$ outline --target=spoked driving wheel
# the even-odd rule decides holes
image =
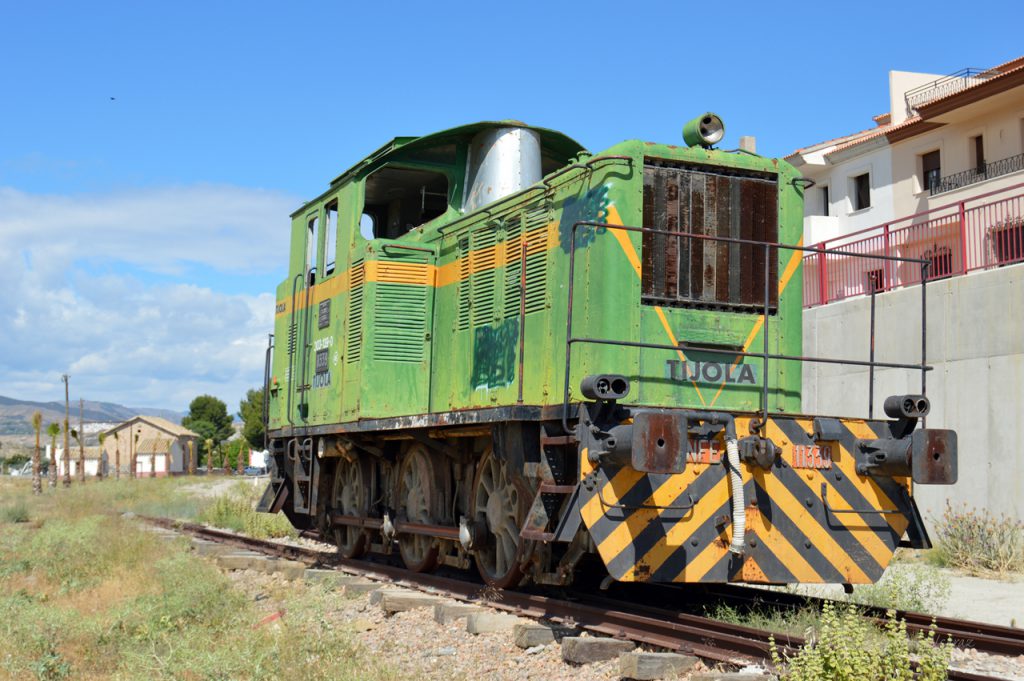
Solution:
[[[396,498],[398,509],[398,519],[412,523],[427,525],[439,524],[444,512],[444,471],[437,456],[421,445],[413,445],[403,458],[398,473],[398,486]],[[416,572],[432,571],[438,564],[439,546],[436,538],[419,534],[403,533],[398,534],[399,553],[407,568]]]
[[[355,517],[363,517],[367,514],[369,493],[368,486],[369,480],[365,465],[358,459],[351,461],[342,458],[337,461],[332,489],[331,506],[337,514]],[[334,525],[334,538],[340,554],[346,558],[357,558],[365,554],[367,545],[367,535],[363,528],[350,525]]]
[[[497,588],[510,588],[518,585],[523,579],[524,544],[519,535],[521,524],[525,518],[528,490],[523,489],[512,477],[505,462],[490,450],[485,455],[478,469],[474,487],[473,521],[476,526],[485,528],[482,538],[474,548],[475,559],[478,569],[486,583]]]

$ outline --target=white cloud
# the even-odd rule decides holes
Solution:
[[[72,395],[136,406],[184,408],[192,397],[205,391],[225,399],[233,412],[244,390],[261,382],[266,334],[272,331],[274,299],[270,291],[219,292],[218,278],[226,282],[241,275],[283,273],[288,249],[289,213],[299,201],[283,194],[237,187],[204,185],[153,189],[105,195],[65,196],[35,195],[0,187],[0,394],[28,399],[51,399],[61,395],[60,373],[72,374]],[[187,281],[188,273],[200,269],[205,273],[203,286]],[[82,263],[102,263],[103,275]]]

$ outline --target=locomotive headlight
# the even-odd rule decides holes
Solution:
[[[687,145],[691,147],[696,146],[709,147],[721,141],[724,136],[725,127],[721,118],[714,113],[708,112],[686,123],[683,128],[683,137]]]

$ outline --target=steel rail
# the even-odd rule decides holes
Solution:
[[[793,655],[804,642],[801,638],[781,633],[775,633],[599,594],[572,592],[573,602],[532,593],[489,589],[481,584],[434,574],[416,573],[392,565],[342,558],[336,553],[257,539],[192,523],[145,516],[138,516],[151,524],[270,555],[300,561],[310,566],[332,567],[351,573],[460,600],[484,603],[489,607],[522,616],[548,620],[620,639],[627,639],[720,662],[739,665],[766,661],[769,657],[769,637],[774,637],[778,652]],[[1017,655],[1024,645],[1024,630],[906,611],[896,611],[897,616],[906,621],[908,631],[927,631],[934,619],[939,641],[948,636],[956,643],[971,643],[978,651]],[[731,585],[707,587],[707,593],[719,598],[760,602],[788,607],[811,603],[819,604],[826,599]],[[950,668],[947,678],[953,681],[995,681],[999,678]],[[884,609],[868,607],[864,613],[876,619],[887,616]],[[647,586],[678,591],[683,587],[667,584]],[[318,539],[317,533],[308,531],[303,536]]]
[[[1024,650],[1024,629],[903,610],[894,610],[896,617],[906,622],[908,631],[927,633],[934,622],[937,640],[951,639],[962,647],[966,645],[982,652],[1014,656],[1021,655]],[[805,596],[736,585],[716,585],[708,587],[708,593],[717,597],[750,603],[755,601],[770,606],[793,608],[809,605],[819,607],[828,599],[812,596]],[[888,616],[886,607],[860,606],[865,615],[880,620]]]
[[[310,565],[329,566],[400,585],[441,594],[460,600],[486,603],[488,607],[527,617],[548,619],[558,623],[621,639],[625,639],[691,654],[713,661],[741,665],[764,661],[770,654],[769,636],[774,636],[779,651],[792,655],[803,642],[800,638],[726,623],[709,618],[640,606],[635,608],[629,603],[581,595],[577,601],[568,601],[528,592],[495,590],[476,583],[433,574],[417,573],[391,565],[342,558],[335,553],[260,540],[191,523],[140,516],[146,521],[165,528],[263,553],[300,561]]]

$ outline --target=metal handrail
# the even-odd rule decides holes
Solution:
[[[990,162],[985,162],[976,167],[948,175],[941,178],[928,189],[931,196],[956,190],[973,184],[1019,171],[1024,169],[1024,153]]]
[[[829,242],[844,241],[852,237],[864,235],[870,232],[879,232],[883,230],[892,228],[899,223],[910,221],[949,209],[959,208],[961,204],[975,201],[1019,189],[1024,189],[1024,182],[1021,182],[953,202],[930,208],[883,223],[878,224],[818,242],[816,246],[824,249]],[[837,253],[829,249],[828,253]]]
[[[701,350],[683,343],[673,346],[662,344],[581,337],[575,337],[572,332],[575,286],[576,231],[581,227],[667,235],[676,237],[763,247],[765,254],[765,280],[764,299],[761,309],[764,320],[761,332],[764,339],[763,352],[731,351],[724,353],[739,356],[759,357],[762,361],[762,399],[760,423],[762,428],[770,418],[769,399],[769,360],[793,361],[918,370],[921,374],[921,393],[926,394],[926,373],[934,368],[926,364],[927,331],[926,308],[926,294],[927,272],[931,262],[922,258],[830,251],[822,248],[710,235],[637,226],[618,225],[593,221],[578,221],[571,226],[567,296],[567,313],[564,380],[563,385],[562,423],[565,433],[571,432],[568,423],[572,351],[572,346],[577,343],[610,345],[679,351],[685,349]],[[811,253],[826,253],[848,255],[853,257],[919,264],[921,268],[922,309],[921,314],[921,364],[878,363],[872,358],[867,361],[774,354],[769,351],[769,318],[771,310],[769,264],[773,248],[777,258],[778,249]],[[870,343],[874,346],[874,328],[872,324]],[[869,391],[873,395],[873,384]]]
[[[933,100],[960,92],[974,85],[979,81],[985,80],[1000,74],[995,69],[981,69],[968,67],[958,71],[922,85],[907,91],[904,96],[906,103],[913,109]]]

